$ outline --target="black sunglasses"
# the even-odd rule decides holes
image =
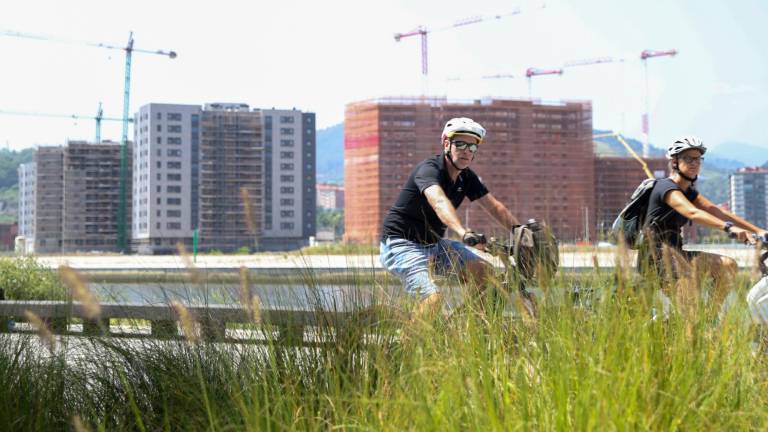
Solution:
[[[478,144],[474,143],[469,143],[464,141],[456,140],[451,140],[450,143],[454,145],[458,150],[463,150],[468,148],[470,152],[474,153],[475,152],[476,152],[478,148]]]

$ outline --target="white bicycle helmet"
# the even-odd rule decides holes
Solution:
[[[702,155],[707,152],[702,139],[692,135],[688,136],[684,136],[677,139],[668,148],[666,155],[667,159],[672,159],[686,150],[693,149],[699,150]]]
[[[443,130],[442,137],[451,139],[455,134],[468,134],[477,137],[480,143],[482,143],[486,134],[486,130],[480,124],[469,118],[463,117],[451,119],[447,122]]]

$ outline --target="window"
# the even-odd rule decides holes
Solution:
[[[182,114],[180,113],[168,113],[167,115],[167,119],[170,121],[181,121],[182,119]]]
[[[294,205],[294,199],[290,198],[283,198],[281,199],[280,200],[280,205],[290,206]]]
[[[281,163],[280,165],[280,169],[283,170],[293,170],[294,168],[294,164],[292,163]]]
[[[180,145],[182,142],[181,137],[167,137],[167,144],[172,145]]]
[[[170,230],[177,230],[181,229],[181,223],[179,222],[169,222],[166,224],[166,228]]]
[[[167,127],[169,133],[181,133],[182,131],[181,125],[169,125],[168,128]]]
[[[167,204],[170,205],[181,205],[181,198],[167,198]]]
[[[162,142],[162,140],[160,136],[156,137],[156,142],[157,144],[161,144]]]
[[[167,174],[167,180],[172,181],[181,181],[181,174]]]
[[[181,193],[181,186],[173,186],[169,185],[168,187],[167,185],[167,192],[170,193]]]
[[[280,177],[280,181],[283,182],[293,182],[294,180],[294,176],[292,175],[281,175]]]
[[[156,127],[157,132],[161,132],[162,130],[162,125],[158,124]],[[160,114],[159,112],[158,115]]]
[[[283,217],[293,217],[294,215],[294,211],[292,210],[281,210],[280,212],[280,216]]]
[[[162,163],[161,161],[157,161],[156,166],[158,167],[156,168],[160,168],[162,167]]]
[[[292,159],[294,156],[294,152],[290,151],[281,151],[280,153],[280,157],[284,159]]]
[[[156,117],[159,120],[163,119],[162,118],[162,114],[161,112],[157,112]]]
[[[179,161],[170,161],[168,162],[167,163],[167,168],[172,169],[181,169],[181,162]]]
[[[281,229],[286,230],[292,230],[294,227],[294,223],[290,222],[282,222],[280,225]]]
[[[167,210],[167,216],[170,217],[176,218],[181,217],[181,210]]]
[[[281,147],[293,147],[294,145],[294,140],[290,139],[281,139],[280,143]]]
[[[283,135],[294,135],[294,129],[292,128],[280,128],[280,133]]]
[[[280,119],[280,123],[286,124],[290,124],[294,123],[294,117],[290,116],[281,116]]]
[[[281,187],[280,190],[281,193],[294,193],[294,187],[290,187],[284,186],[285,187]]]
[[[181,150],[179,149],[167,149],[167,156],[172,157],[180,157],[182,154]]]

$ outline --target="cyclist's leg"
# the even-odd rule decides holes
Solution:
[[[474,249],[468,247],[461,242],[457,241],[443,239],[434,248],[435,273],[442,275],[455,275],[463,282],[466,289],[465,296],[470,296],[464,300],[474,299],[475,300],[481,299],[485,293],[485,286],[492,272],[492,266]]]
[[[701,252],[687,251],[686,253],[693,263],[693,267],[705,275],[712,277],[714,283],[712,292],[710,292],[710,300],[713,305],[721,305],[731,290],[734,277],[738,270],[737,262],[732,258],[716,254]]]
[[[389,238],[380,244],[380,262],[389,272],[397,277],[402,281],[405,292],[409,297],[417,302],[416,312],[420,314],[438,309],[441,304],[442,297],[430,275],[429,270],[430,247],[404,239],[394,238]]]

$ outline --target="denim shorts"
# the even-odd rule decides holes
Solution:
[[[402,281],[407,294],[423,299],[437,292],[438,288],[430,276],[429,268],[430,260],[434,262],[434,274],[443,275],[456,274],[463,270],[467,262],[480,261],[480,257],[462,243],[458,241],[441,239],[435,244],[426,245],[401,238],[388,237],[380,243],[380,261],[383,267]]]

